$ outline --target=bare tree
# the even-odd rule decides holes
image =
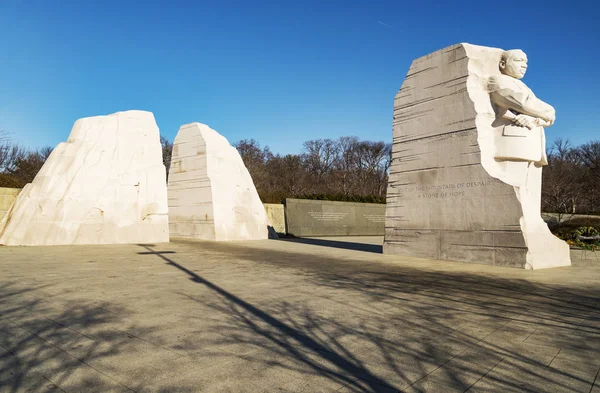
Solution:
[[[17,145],[4,144],[6,145],[0,145],[0,172],[9,172],[14,169],[17,161],[23,157],[27,153]]]
[[[303,145],[301,158],[307,171],[307,175],[309,179],[310,187],[313,193],[326,193],[330,191],[330,183],[326,181],[330,174],[336,161],[339,150],[338,144],[334,141],[330,139],[318,139],[306,141]]]
[[[600,213],[600,141],[591,141],[580,146],[577,150],[577,155],[580,160],[583,167],[583,172],[585,188],[585,204],[582,208],[582,210],[588,213]]]
[[[162,148],[162,153],[163,163],[166,169],[166,178],[168,182],[168,176],[170,168],[173,147],[173,143],[169,141],[166,137],[162,136],[160,137],[160,141]]]
[[[359,187],[358,192],[363,196],[373,195],[382,196],[387,182],[387,172],[389,164],[391,145],[383,142],[362,141],[357,143],[355,152],[356,166],[356,170]]]
[[[12,143],[11,142],[7,132],[3,130],[0,130],[0,187],[20,187],[20,182],[15,179],[10,175],[10,171],[14,170],[17,161],[23,157],[25,153],[25,151],[17,145]]]
[[[583,174],[581,165],[579,161],[576,149],[573,148],[568,140],[557,139],[550,148],[548,154],[548,166],[544,168],[542,188],[542,207],[543,211],[557,214],[557,224],[561,224],[577,211],[582,195],[583,187],[582,188]]]
[[[357,159],[357,147],[359,140],[357,137],[352,136],[348,137],[340,137],[338,140],[338,145],[339,153],[335,165],[335,177],[337,178],[339,185],[339,189],[342,195],[349,196],[353,194],[356,184],[354,177],[356,173]]]
[[[269,184],[269,175],[267,172],[267,163],[273,156],[268,146],[261,148],[259,143],[253,139],[245,139],[232,144],[238,151],[243,161],[251,176],[259,194],[264,194],[268,192]]]
[[[51,147],[45,147],[40,149],[26,152],[16,159],[12,168],[8,168],[6,172],[12,176],[18,183],[18,187],[22,187],[28,183],[32,182],[53,150]]]
[[[289,154],[282,157],[278,155],[271,158],[268,162],[268,172],[275,175],[270,177],[271,183],[277,191],[281,192],[288,197],[295,197],[302,196],[306,189],[305,178],[306,180],[306,171],[301,156]]]
[[[582,161],[586,167],[594,169],[600,169],[600,141],[592,141],[582,145],[577,149],[577,153],[579,157]]]
[[[362,142],[356,137],[342,137],[337,140],[327,139],[318,139],[306,141],[303,145],[300,155],[292,154],[282,156],[273,154],[266,148],[262,149],[256,140],[242,140],[234,144],[240,153],[252,177],[263,202],[279,202],[287,197],[320,198],[338,200],[355,200],[359,198],[382,201],[385,196],[390,159],[391,145],[383,142]]]

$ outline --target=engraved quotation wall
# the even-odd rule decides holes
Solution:
[[[385,227],[385,205],[379,204],[328,201],[293,199],[286,199],[286,217],[288,233],[297,236],[330,236],[359,235],[383,235]]]
[[[309,211],[307,215],[317,221],[329,221],[333,222],[343,220],[349,214],[347,213],[324,212]]]
[[[383,225],[385,222],[385,215],[383,214],[364,214],[363,216],[367,221],[375,223],[379,223]]]
[[[327,212],[309,211],[307,215],[317,221],[324,221],[335,222],[343,220],[348,217],[348,213],[344,212],[345,213]],[[370,222],[377,223],[385,223],[385,214],[362,214],[362,217],[366,220]]]

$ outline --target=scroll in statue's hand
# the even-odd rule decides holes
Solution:
[[[516,125],[520,127],[525,127],[529,129],[532,129],[539,126],[544,127],[551,126],[553,122],[534,117],[528,115],[520,114],[516,114],[510,111],[506,111],[503,118],[510,120]]]
[[[536,122],[537,119],[527,115],[519,114],[514,118],[513,122],[517,125],[523,127],[527,127],[528,129],[532,129],[537,125]]]

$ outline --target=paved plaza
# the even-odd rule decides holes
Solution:
[[[147,245],[24,247],[0,247],[0,392],[290,392],[567,392],[600,393],[600,262],[590,253],[584,261],[579,251],[572,251],[573,267],[533,271],[380,254],[381,238],[312,239],[222,243],[177,240],[167,244]]]

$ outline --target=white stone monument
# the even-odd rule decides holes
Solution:
[[[268,219],[251,177],[238,152],[224,137],[206,125],[198,123],[192,123],[181,126],[175,139],[168,179],[169,219],[171,236],[178,237],[220,241],[235,240],[256,240],[268,238]]]
[[[542,166],[546,165],[544,128],[552,125],[555,119],[554,108],[536,97],[521,80],[527,68],[527,56],[520,50],[503,51],[499,49],[460,43],[414,60],[394,103],[394,141],[387,200],[384,252],[533,269],[570,265],[569,246],[552,234],[542,218],[540,208]]]
[[[169,242],[166,174],[162,159],[159,131],[152,113],[143,111],[126,111],[104,116],[83,118],[76,121],[67,142],[59,144],[50,155],[32,183],[26,185],[11,208],[0,223],[0,244],[11,245],[55,245]]]

